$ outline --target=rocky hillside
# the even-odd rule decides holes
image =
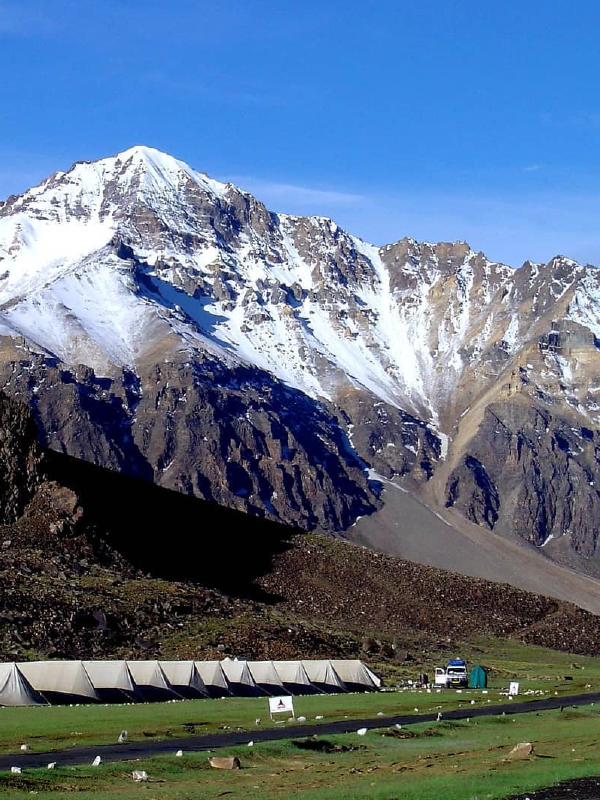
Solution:
[[[449,648],[487,636],[513,638],[581,654],[600,652],[600,617],[563,602],[492,583],[418,565],[315,534],[307,534],[113,472],[37,447],[31,416],[24,407],[0,394],[3,453],[0,476],[6,497],[26,473],[29,493],[4,506],[0,536],[0,658],[125,656],[145,657],[242,655],[275,658],[355,656],[367,649],[383,661],[408,648]]]
[[[275,214],[242,189],[213,180],[177,160],[149,148],[137,147],[95,163],[79,163],[0,205],[0,388],[32,406],[44,446],[190,495],[309,530],[343,531],[361,517],[375,518],[382,502],[380,478],[395,479],[438,511],[448,508],[486,530],[520,536],[546,555],[595,573],[600,517],[596,448],[599,424],[600,324],[600,275],[560,255],[545,265],[526,262],[518,271],[491,261],[462,242],[432,244],[406,239],[377,248],[344,231],[329,219]]]

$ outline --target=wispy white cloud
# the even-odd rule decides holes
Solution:
[[[299,206],[313,205],[320,208],[325,204],[335,207],[354,205],[364,203],[367,199],[365,195],[335,189],[305,186],[283,182],[264,180],[247,176],[232,176],[225,179],[245,189],[255,195],[268,205],[272,206],[276,210],[284,211]],[[316,209],[314,213],[319,213]]]
[[[543,169],[544,165],[538,163],[534,163],[523,167],[522,171],[526,173],[537,172]]]
[[[483,189],[465,190],[429,190],[419,186],[406,187],[398,192],[380,192],[373,190],[367,193],[331,187],[301,185],[283,181],[279,182],[241,175],[217,177],[232,182],[250,192],[274,211],[306,215],[315,214],[331,217],[347,231],[375,244],[386,244],[407,236],[423,241],[444,241],[467,240],[476,251],[482,250],[491,259],[518,266],[528,259],[544,263],[557,254],[563,254],[581,262],[600,264],[600,192],[518,191],[491,192]]]

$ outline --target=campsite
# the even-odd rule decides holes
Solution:
[[[381,681],[361,660],[252,661],[227,658],[222,661],[94,660],[14,662],[0,664],[0,706],[71,705],[81,703],[137,703],[217,697],[254,697],[290,694],[333,694],[343,692],[373,691],[381,687]]]
[[[23,800],[34,792],[41,798],[55,798],[76,791],[79,798],[133,798],[141,794],[160,800],[173,798],[262,797],[338,800],[349,798],[380,800],[402,799],[433,800],[441,796],[463,800],[468,785],[468,797],[507,798],[522,791],[598,772],[597,741],[600,735],[600,703],[547,711],[456,720],[443,719],[452,710],[499,706],[508,703],[507,687],[513,678],[520,682],[522,699],[561,698],[576,693],[597,691],[600,684],[600,659],[566,654],[506,641],[488,649],[489,683],[487,689],[443,690],[420,688],[411,679],[415,666],[388,672],[381,691],[294,695],[295,719],[279,723],[268,719],[268,697],[233,697],[187,700],[0,708],[0,752],[17,762],[20,756],[53,751],[54,770],[24,768],[20,774],[0,773],[0,797]],[[189,736],[190,746],[178,744],[162,755],[137,755],[135,761],[104,761],[99,765],[61,766],[61,752],[84,746],[116,745],[119,732],[127,729],[129,742],[163,741],[166,747]],[[360,737],[358,720],[414,713],[422,714],[443,713],[441,721],[372,728]],[[243,736],[244,743],[207,752],[194,750],[194,736],[227,733]],[[347,723],[350,733],[307,737],[302,729],[338,721]],[[241,770],[211,769],[208,757],[224,755],[240,758]],[[285,740],[256,742],[250,748],[245,741],[270,728],[285,729]],[[511,748],[520,741],[533,742],[535,755],[523,760],[508,759]],[[140,784],[132,779],[133,770],[143,770],[150,778]],[[30,750],[24,755],[20,749],[24,743]],[[466,653],[471,660],[478,653]]]

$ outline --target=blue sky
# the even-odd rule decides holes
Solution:
[[[408,235],[427,240],[465,239],[490,257],[518,265],[527,258],[543,261],[558,253],[600,265],[600,50],[597,45],[600,5],[596,0],[418,0],[301,0],[295,3],[266,0],[222,0],[212,3],[183,0],[0,0],[0,198],[19,191],[77,160],[100,158],[139,143],[163,149],[217,178],[232,180],[252,191],[273,210],[328,215],[353,232],[379,245]]]

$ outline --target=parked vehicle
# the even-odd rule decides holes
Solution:
[[[446,671],[448,679],[447,684],[448,687],[455,687],[459,688],[468,686],[468,682],[467,663],[462,659],[458,658],[456,659],[452,659],[447,663]]]
[[[467,664],[463,659],[458,658],[449,660],[445,668],[439,667],[435,668],[434,681],[434,686],[442,688],[459,688],[468,686],[468,681]]]

